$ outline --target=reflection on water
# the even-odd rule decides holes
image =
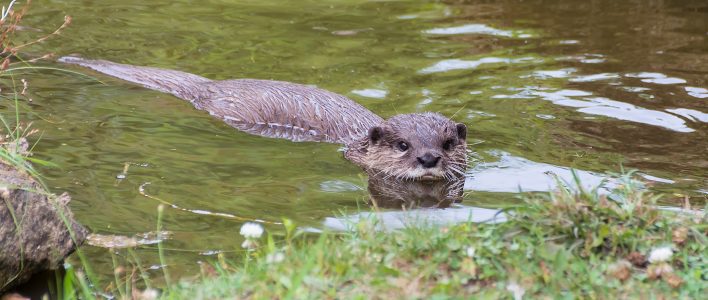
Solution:
[[[439,28],[427,30],[424,31],[425,33],[439,35],[469,34],[480,34],[507,37],[527,38],[531,38],[533,36],[530,34],[522,31],[504,30],[496,29],[484,24],[469,24],[455,27]]]
[[[363,89],[361,90],[352,90],[351,93],[358,95],[363,97],[376,98],[382,99],[386,97],[388,93],[387,91],[379,89]]]
[[[682,119],[674,115],[664,112],[647,109],[630,104],[602,97],[590,97],[592,93],[580,90],[569,90],[547,91],[549,88],[530,86],[515,90],[522,90],[516,94],[508,95],[494,95],[493,98],[517,98],[532,99],[537,98],[549,101],[558,105],[576,108],[578,112],[609,117],[622,120],[658,126],[668,129],[680,132],[693,132],[695,130],[686,126],[686,122]]]
[[[708,89],[704,88],[692,87],[686,87],[684,88],[688,95],[689,95],[694,97],[703,99],[704,98],[708,98]]]
[[[545,70],[533,71],[531,75],[529,75],[535,78],[539,79],[558,78],[566,78],[570,77],[570,75],[578,71],[577,70],[576,68],[563,68],[565,69],[553,70]],[[526,78],[529,76],[522,76],[522,78]]]
[[[601,73],[599,74],[583,75],[572,77],[574,78],[569,79],[570,82],[588,82],[606,80],[616,79],[620,77],[618,74],[614,73]]]
[[[519,63],[530,62],[535,59],[532,57],[526,57],[514,59],[494,57],[485,57],[478,60],[469,60],[453,59],[443,60],[429,67],[420,70],[419,73],[426,74],[450,71],[455,70],[474,69],[484,64],[504,64]]]
[[[576,61],[585,64],[598,64],[606,62],[605,56],[601,54],[582,54],[584,55],[580,55],[568,56],[556,58],[556,60],[561,61]]]
[[[575,178],[578,178],[586,190],[591,190],[596,187],[601,187],[598,191],[602,193],[608,193],[618,185],[617,181],[611,177],[593,172],[531,161],[520,157],[516,157],[505,152],[495,152],[491,155],[498,157],[498,161],[490,163],[480,163],[468,171],[468,177],[464,186],[465,190],[477,191],[514,193],[519,192],[540,192],[551,191],[557,188],[558,184],[562,184],[566,187],[572,189],[576,188]],[[639,174],[646,180],[663,183],[675,183],[671,180],[645,174]]]
[[[464,181],[462,178],[452,181],[400,181],[379,176],[370,176],[368,182],[369,199],[368,203],[376,208],[377,212],[368,212],[358,213],[341,217],[326,217],[323,223],[324,228],[338,231],[355,229],[357,223],[363,220],[375,221],[381,230],[399,229],[411,225],[448,225],[463,222],[504,222],[506,218],[500,210],[466,206],[456,204],[462,201]],[[385,208],[390,209],[396,209],[396,211],[378,211]]]
[[[585,188],[589,189],[603,184],[602,190],[607,191],[613,188],[615,184],[605,176],[592,172],[582,170],[571,170],[570,168],[535,162],[519,157],[512,156],[508,153],[494,153],[500,160],[492,163],[482,163],[477,165],[468,172],[469,176],[465,183],[465,190],[495,192],[505,192],[509,193],[550,191],[556,188],[558,183],[563,183],[572,188],[574,184],[573,171],[580,180]]]
[[[339,231],[355,231],[357,222],[369,220],[374,221],[380,230],[391,230],[400,229],[410,226],[419,226],[422,224],[438,226],[452,225],[456,223],[468,222],[479,223],[496,223],[506,221],[507,217],[500,210],[460,205],[456,205],[443,209],[421,208],[405,211],[365,212],[342,216],[344,217],[326,217],[323,223],[324,227],[330,230]]]
[[[75,21],[60,37],[32,46],[31,53],[77,54],[93,58],[182,70],[215,79],[244,78],[276,79],[314,85],[348,96],[382,116],[434,110],[468,125],[471,146],[482,163],[470,166],[464,201],[432,201],[441,189],[429,189],[417,199],[398,190],[403,197],[382,203],[384,219],[397,220],[409,211],[439,222],[495,215],[495,207],[511,204],[516,191],[545,191],[555,186],[557,178],[570,182],[572,167],[588,187],[603,181],[607,171],[638,168],[672,204],[674,194],[687,194],[695,206],[704,204],[708,182],[708,35],[708,2],[699,0],[631,1],[510,1],[369,1],[365,0],[243,1],[205,0],[198,5],[184,0],[82,2],[63,0],[34,5],[23,20],[26,26],[50,33],[68,10]],[[155,230],[157,198],[173,203],[165,209],[164,228],[175,234],[166,243],[168,262],[175,276],[195,274],[204,253],[230,253],[242,243],[234,233],[244,219],[278,220],[286,216],[301,226],[320,227],[339,210],[350,211],[371,200],[370,194],[387,194],[368,185],[360,170],[342,158],[335,145],[267,139],[240,133],[173,97],[98,75],[102,82],[61,72],[27,73],[32,101],[24,118],[45,133],[34,154],[62,166],[58,169],[43,168],[47,183],[57,192],[70,191],[76,217],[95,232],[124,236]],[[112,278],[110,258],[105,251],[87,249],[107,278]],[[154,249],[146,247],[138,251],[147,265],[158,264]],[[125,178],[115,181],[128,162],[134,165]],[[140,193],[139,186],[150,181],[149,198]],[[266,224],[268,231],[281,231],[283,226]],[[1,103],[4,115],[15,111]],[[485,206],[492,211],[476,211],[475,206]],[[418,206],[450,206],[441,210]]]
[[[708,113],[704,113],[696,110],[682,108],[679,108],[675,109],[669,109],[665,110],[673,113],[682,116],[687,119],[694,122],[698,121],[701,122],[708,123]]]
[[[639,73],[631,73],[625,74],[626,77],[635,78],[641,78],[641,82],[660,84],[681,84],[686,83],[686,80],[679,78],[673,77],[669,77],[665,74],[649,72],[643,72]]]
[[[413,209],[418,207],[427,208],[446,208],[455,203],[461,202],[463,193],[464,179],[460,178],[452,181],[443,180],[429,181],[401,181],[384,178],[380,175],[370,175],[368,181],[369,203],[375,207],[383,208],[406,209]]]

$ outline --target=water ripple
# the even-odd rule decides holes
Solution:
[[[600,54],[582,54],[584,55],[567,56],[558,58],[555,60],[564,61],[578,61],[585,64],[595,64],[604,63],[606,60],[604,55]]]
[[[320,189],[325,192],[332,193],[337,193],[357,191],[364,190],[364,188],[353,183],[341,180],[328,180],[320,183]]]
[[[454,27],[437,28],[423,31],[428,34],[445,35],[472,34],[477,34],[498,36],[505,37],[528,38],[533,37],[533,35],[529,33],[523,31],[515,30],[504,30],[498,29],[488,26],[484,24],[467,24],[463,25]]]
[[[577,76],[570,79],[569,80],[569,81],[574,82],[589,82],[614,79],[621,77],[618,74],[614,73],[599,73],[601,74],[581,75]]]
[[[666,111],[674,113],[678,115],[680,115],[692,121],[698,121],[708,123],[708,113],[704,113],[700,111],[690,109],[682,108],[678,108],[674,109],[666,109]]]
[[[692,87],[688,86],[690,87],[684,87],[685,90],[688,94],[689,95],[694,97],[703,99],[704,98],[708,98],[708,89],[696,87]]]
[[[654,72],[641,72],[639,73],[629,73],[625,74],[626,77],[635,78],[640,78],[642,82],[660,84],[679,84],[686,83],[685,79],[674,77],[669,77],[665,74]]]
[[[587,97],[593,94],[587,91],[563,89],[551,92],[544,91],[532,86],[523,88],[521,92],[510,95],[496,95],[492,98],[534,98],[538,97],[558,105],[577,108],[579,112],[596,115],[600,115],[621,120],[634,122],[662,127],[671,130],[679,132],[694,132],[695,130],[686,126],[685,121],[680,118],[668,113],[649,109],[618,101],[603,97]]]
[[[468,177],[465,183],[464,190],[513,193],[520,192],[544,192],[556,189],[559,183],[563,184],[569,188],[575,188],[574,181],[574,172],[580,181],[583,187],[589,190],[601,185],[599,192],[608,193],[619,184],[617,180],[604,174],[544,163],[536,162],[501,151],[491,151],[492,155],[498,156],[499,160],[495,162],[485,163],[480,163],[468,172]],[[647,180],[664,183],[673,183],[672,180],[653,176],[646,174],[640,174]]]
[[[577,72],[577,69],[573,68],[563,68],[565,69],[553,70],[547,70],[535,71],[529,76],[534,76],[532,77],[540,79],[557,78],[566,78],[570,77],[571,74]],[[529,77],[527,76],[523,76],[522,78]]]
[[[521,157],[517,157],[502,151],[493,151],[493,155],[499,156],[499,161],[495,162],[478,164],[471,170],[467,172],[469,176],[465,183],[464,189],[475,191],[516,193],[521,191],[525,192],[548,191],[555,189],[559,182],[573,183],[573,172],[570,168],[535,162]],[[602,184],[604,192],[609,192],[616,184],[612,182],[606,182],[607,176],[592,172],[581,170],[574,170],[584,187],[589,189]]]
[[[530,62],[536,59],[532,57],[524,57],[515,59],[494,57],[486,57],[476,60],[449,59],[440,61],[432,66],[423,69],[417,72],[421,74],[426,74],[466,69],[474,69],[484,64],[490,64],[505,63],[503,64],[529,62]]]
[[[446,209],[422,208],[405,211],[368,212],[358,213],[341,217],[327,217],[322,224],[325,228],[336,231],[355,231],[357,228],[357,223],[363,220],[378,220],[377,229],[386,231],[405,228],[412,225],[419,226],[422,224],[442,226],[465,222],[484,223],[496,223],[506,221],[507,216],[496,209],[491,209],[468,206],[456,205]]]
[[[386,97],[388,93],[386,90],[374,89],[362,89],[360,90],[352,90],[351,92],[354,94],[364,97],[380,99],[382,99]]]

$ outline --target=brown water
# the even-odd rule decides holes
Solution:
[[[458,219],[452,215],[477,207],[496,208],[516,203],[518,191],[545,191],[553,186],[552,173],[568,180],[573,167],[588,186],[601,182],[605,172],[619,172],[620,165],[643,173],[670,206],[687,194],[695,205],[705,203],[708,188],[708,2],[702,1],[403,1],[147,1],[44,1],[35,3],[23,23],[30,28],[50,33],[68,13],[75,22],[60,36],[28,50],[32,53],[76,54],[119,62],[183,70],[215,79],[242,78],[275,79],[316,85],[348,96],[382,116],[419,111],[437,111],[469,125],[470,147],[480,158],[471,164],[464,202],[449,210],[425,212],[443,222]],[[195,274],[198,261],[214,260],[214,252],[240,252],[240,218],[275,221],[288,217],[304,228],[338,227],[341,211],[355,212],[366,197],[366,180],[360,170],[342,158],[337,145],[293,142],[249,136],[233,129],[176,98],[73,67],[104,82],[53,70],[22,75],[30,80],[31,103],[23,117],[44,133],[35,156],[55,162],[61,169],[41,169],[53,190],[71,192],[75,216],[95,233],[131,235],[155,230],[158,201],[139,194],[140,185],[149,194],[187,210],[166,208],[164,227],[174,234],[166,243],[168,264],[176,276]],[[97,273],[111,279],[111,258],[107,250],[86,246]],[[160,275],[154,244],[139,248],[143,263]],[[11,107],[2,103],[3,115],[9,115]],[[130,165],[124,179],[119,179],[126,163]],[[230,214],[239,218],[219,217],[212,213]],[[51,67],[70,68],[56,63],[45,63]],[[268,225],[268,230],[280,230],[280,226]],[[21,34],[38,35],[33,29]]]

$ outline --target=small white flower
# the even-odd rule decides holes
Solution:
[[[240,229],[240,234],[246,238],[249,239],[255,239],[260,238],[264,231],[263,227],[259,224],[258,223],[246,222],[248,223],[244,223]]]
[[[142,300],[151,300],[158,299],[159,295],[159,293],[157,290],[153,289],[147,289],[138,295],[137,299]]]
[[[512,293],[514,299],[517,300],[522,300],[525,293],[525,289],[513,281],[507,283],[506,289],[510,292]]]
[[[510,245],[509,249],[513,251],[515,251],[519,249],[520,247],[521,246],[517,243],[514,243]]]
[[[471,258],[474,258],[476,251],[477,250],[473,247],[467,247],[466,250],[466,255]]]
[[[655,263],[667,261],[670,259],[673,253],[671,247],[667,246],[664,247],[656,248],[651,251],[647,260],[651,263]]]
[[[250,239],[246,239],[241,245],[242,248],[252,250],[250,249],[254,249],[257,247],[257,243],[254,241]]]
[[[278,263],[282,262],[285,258],[285,255],[281,252],[278,251],[267,255],[266,258],[266,263],[271,264]]]

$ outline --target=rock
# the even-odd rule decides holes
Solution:
[[[87,230],[76,222],[68,206],[70,198],[67,193],[57,196],[46,191],[40,183],[24,171],[0,161],[0,293],[26,281],[34,274],[46,270],[53,270],[60,266],[64,259],[76,249],[86,238]]]

